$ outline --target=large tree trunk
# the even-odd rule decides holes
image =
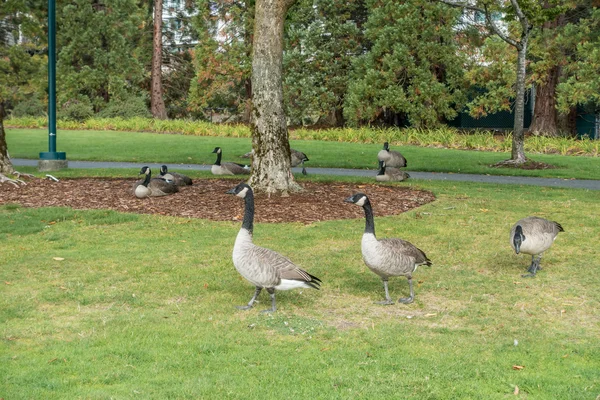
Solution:
[[[547,136],[557,136],[560,130],[559,123],[559,119],[556,107],[556,87],[558,84],[561,73],[561,69],[559,65],[561,61],[560,59],[554,59],[555,64],[549,66],[546,72],[547,77],[544,82],[536,87],[535,102],[532,122],[529,131],[535,133]],[[542,31],[553,33],[553,38],[555,41],[556,32],[557,28],[565,25],[568,21],[563,13],[554,20],[543,23]],[[550,3],[544,2],[544,8],[546,9],[551,7]],[[543,41],[545,46],[550,47],[549,41]]]
[[[8,155],[6,137],[3,123],[4,109],[3,105],[0,101],[0,174],[12,174],[14,171],[12,164]]]
[[[295,191],[301,190],[300,186],[296,183],[292,174],[286,116],[283,105],[282,68],[283,52],[283,31],[285,16],[294,0],[257,0],[255,7],[255,21],[253,45],[252,70],[252,97],[253,105],[251,126],[254,155],[252,161],[252,173],[248,183],[256,190],[269,193]]]
[[[557,123],[558,129],[562,134],[566,134],[571,137],[577,137],[577,128],[576,124],[577,116],[577,108],[572,106],[567,114],[563,114],[557,113]]]
[[[553,66],[548,73],[548,78],[544,83],[536,87],[535,100],[533,119],[528,132],[535,133],[547,136],[558,136],[556,101],[556,87],[558,83],[559,74],[560,70],[558,66]]]
[[[162,18],[163,0],[154,0],[154,20],[153,43],[153,51],[151,73],[151,111],[154,118],[163,119],[167,119],[167,115],[163,97],[162,80]]]

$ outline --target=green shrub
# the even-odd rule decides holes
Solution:
[[[20,102],[16,105],[12,111],[12,116],[17,117],[37,117],[45,115],[47,109],[45,104],[38,98],[34,96],[26,100]]]
[[[151,118],[152,116],[146,104],[146,99],[142,96],[138,96],[136,97],[131,97],[124,100],[116,99],[109,102],[107,106],[96,115],[99,118],[116,118],[129,119],[137,117],[146,118]]]
[[[82,100],[71,100],[65,103],[59,111],[58,114],[58,118],[62,120],[82,122],[92,117],[94,115],[91,103],[86,97]]]

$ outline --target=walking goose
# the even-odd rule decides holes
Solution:
[[[510,243],[516,254],[523,253],[532,255],[532,261],[527,274],[521,275],[524,277],[535,277],[537,270],[541,269],[540,264],[542,253],[550,247],[556,238],[559,232],[563,232],[564,230],[560,223],[533,216],[529,216],[516,222],[511,229],[510,234]]]
[[[151,178],[151,169],[147,166],[143,166],[140,171],[140,174],[145,174],[145,180],[136,182],[134,189],[135,196],[139,198],[154,197],[163,196],[178,192],[178,187],[173,182],[160,178]]]
[[[302,167],[302,174],[304,175],[308,175],[304,166],[304,162],[309,160],[305,153],[299,151],[294,149],[290,149],[291,153],[291,165],[292,167],[296,167],[299,165],[303,166]]]
[[[396,151],[389,150],[389,142],[384,142],[383,149],[379,151],[378,156],[378,161],[384,161],[388,167],[398,168],[407,166],[407,161],[404,157],[400,152]]]
[[[381,182],[396,181],[403,181],[411,177],[409,174],[397,168],[387,167],[385,161],[379,161],[380,170],[376,176],[376,180]]]
[[[421,265],[425,265],[429,266],[432,264],[423,251],[418,248],[409,242],[398,238],[377,239],[375,235],[374,221],[372,207],[369,198],[363,193],[358,193],[344,200],[346,202],[353,203],[364,208],[366,223],[365,228],[361,243],[361,249],[364,261],[371,271],[381,277],[384,287],[386,300],[376,304],[390,305],[395,303],[390,297],[388,290],[388,278],[394,276],[406,276],[409,284],[410,296],[406,298],[401,298],[397,301],[406,304],[413,302],[414,298],[414,293],[412,281],[412,273],[416,271],[417,267]]]
[[[216,147],[212,152],[217,154],[217,158],[214,165],[212,166],[211,171],[214,175],[235,175],[250,174],[250,168],[244,165],[232,162],[221,162],[222,154],[222,150],[220,147]]]
[[[163,178],[163,179],[172,181],[178,186],[184,186],[193,184],[192,179],[185,175],[174,172],[169,172],[167,165],[162,165],[160,169],[160,173],[159,178]]]
[[[252,307],[263,288],[270,294],[272,307],[264,312],[276,312],[275,290],[286,290],[298,288],[308,288],[319,289],[321,280],[298,267],[287,258],[274,251],[254,245],[252,241],[254,213],[254,195],[251,187],[244,183],[241,183],[226,193],[245,199],[245,211],[242,226],[236,238],[233,250],[233,262],[236,269],[241,275],[256,287],[255,293],[247,305],[236,307],[240,309],[248,309]]]

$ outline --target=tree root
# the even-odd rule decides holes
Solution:
[[[17,171],[12,171],[13,176],[14,175],[18,177],[15,179],[10,178],[5,175],[1,173],[0,174],[0,183],[9,183],[17,187],[20,187],[20,185],[27,185],[27,183],[21,179],[20,178],[22,177],[35,178],[35,176],[30,174],[25,173],[21,173]]]
[[[526,164],[528,160],[529,159],[526,158],[522,159],[510,159],[498,162],[498,163],[492,165],[495,167],[517,167],[517,168],[521,165]]]
[[[2,174],[0,174],[0,183],[9,183],[17,187],[21,187],[18,185],[23,184],[21,185],[25,185],[27,184],[23,181],[19,179],[12,179]]]

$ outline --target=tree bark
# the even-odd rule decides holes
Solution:
[[[521,164],[527,161],[524,150],[524,102],[525,90],[526,68],[526,58],[527,52],[528,32],[522,36],[518,50],[516,84],[516,92],[515,109],[511,157],[510,162],[516,164]]]
[[[153,49],[151,73],[151,111],[154,118],[162,119],[166,119],[167,117],[166,109],[163,97],[162,78],[162,18],[163,0],[154,0],[154,20],[153,43]]]
[[[535,102],[534,106],[533,119],[529,131],[535,133],[547,136],[557,136],[560,130],[558,113],[556,107],[556,90],[561,74],[561,68],[559,65],[561,61],[560,57],[554,57],[555,65],[549,65],[549,69],[545,71],[547,78],[541,84],[536,87]],[[553,20],[544,22],[542,29],[543,32],[553,33],[553,40],[556,40],[556,32],[558,27],[565,26],[568,21],[564,13]],[[552,6],[546,1],[544,5],[545,10]],[[543,41],[543,45],[550,47],[549,41]]]
[[[577,108],[572,106],[567,114],[563,114],[557,113],[557,123],[558,131],[571,137],[577,137],[577,128],[576,124],[577,114]]]
[[[558,136],[556,101],[556,87],[558,83],[559,73],[560,68],[554,65],[548,73],[548,79],[543,84],[536,86],[535,101],[533,119],[528,132],[535,133],[547,136]]]
[[[3,123],[4,109],[3,105],[0,101],[0,174],[12,174],[14,171],[12,164],[8,155],[6,139],[5,131]]]
[[[257,0],[255,6],[255,22],[253,44],[252,71],[252,100],[253,104],[251,126],[254,155],[252,161],[252,171],[249,181],[254,190],[269,193],[296,191],[301,190],[300,186],[296,183],[291,171],[290,150],[286,117],[283,105],[282,71],[283,49],[283,32],[285,16],[294,0]]]

